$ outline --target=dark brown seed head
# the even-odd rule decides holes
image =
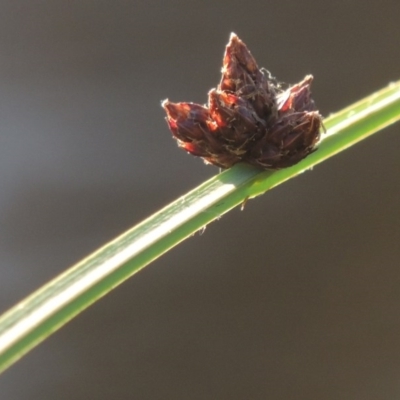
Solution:
[[[166,99],[162,104],[167,114],[167,119],[171,132],[178,142],[178,145],[193,155],[201,157],[208,163],[227,169],[238,162],[244,161],[265,169],[278,169],[294,165],[315,150],[320,137],[322,119],[311,98],[310,85],[313,78],[310,74],[302,81],[284,91],[271,77],[260,69],[247,47],[236,35],[232,34],[224,55],[221,81],[217,88],[210,91],[207,106],[190,103],[171,103]]]

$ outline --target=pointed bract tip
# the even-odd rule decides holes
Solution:
[[[181,109],[177,103],[172,103],[167,99],[162,102],[162,106],[166,112],[168,118],[176,119],[181,113]]]
[[[237,33],[231,32],[229,40],[232,41],[234,39],[238,39],[238,36],[235,34]]]
[[[309,84],[311,84],[314,79],[313,75],[309,74],[310,75],[306,75],[302,82],[300,82],[300,84],[304,83]]]

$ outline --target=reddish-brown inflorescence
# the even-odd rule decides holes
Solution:
[[[205,162],[224,168],[228,168],[241,161],[266,169],[278,169],[294,165],[315,150],[320,137],[322,119],[311,98],[310,85],[313,79],[311,75],[305,77],[303,81],[284,90],[266,71],[260,69],[247,47],[235,34],[231,34],[224,56],[221,82],[216,89],[210,90],[207,106],[187,102],[175,103],[165,100],[162,104],[167,114],[167,121],[173,136],[178,140],[178,145],[191,154],[203,158]]]

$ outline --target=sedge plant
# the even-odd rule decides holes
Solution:
[[[6,369],[54,332],[96,301],[156,259],[203,227],[237,206],[304,172],[375,133],[394,123],[400,119],[400,80],[330,116],[323,121],[326,131],[319,142],[318,149],[294,165],[274,171],[261,169],[246,162],[241,162],[208,180],[102,247],[39,289],[0,317],[0,372]]]

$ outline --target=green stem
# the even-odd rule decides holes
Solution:
[[[248,199],[257,196],[312,167],[400,119],[400,81],[327,118],[324,122],[327,132],[320,144],[319,149],[295,166],[277,171],[261,171],[248,165],[240,164],[214,177],[123,234],[71,268],[18,304],[0,318],[0,371],[4,370],[52,333],[109,291],[202,227]]]

